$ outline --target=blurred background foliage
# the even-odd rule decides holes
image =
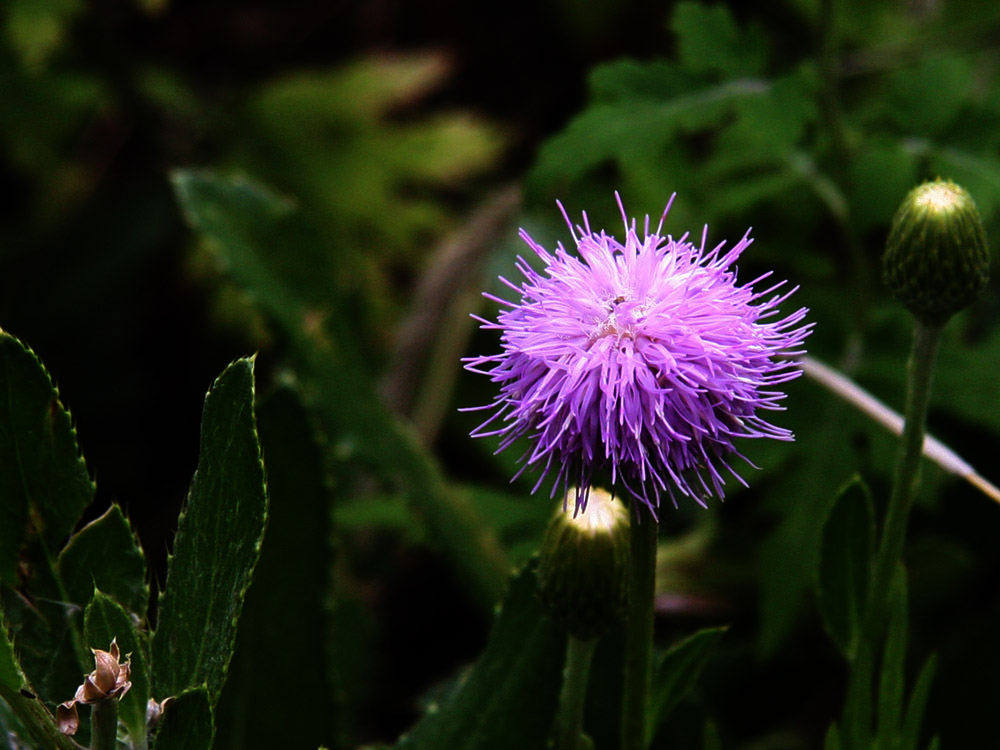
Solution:
[[[810,349],[899,410],[910,322],[879,285],[878,261],[892,212],[914,183],[940,175],[965,185],[977,201],[994,247],[1000,230],[1000,5],[979,0],[783,0],[779,2],[425,2],[284,3],[175,0],[4,0],[0,10],[0,325],[30,344],[57,379],[98,487],[90,518],[119,501],[137,529],[157,587],[196,454],[195,439],[204,387],[233,358],[260,349],[258,391],[319,441],[299,449],[316,481],[290,495],[333,503],[332,533],[313,517],[307,538],[331,536],[333,550],[307,557],[325,578],[302,582],[311,631],[353,648],[328,648],[344,713],[342,740],[390,742],[442,694],[485,644],[498,569],[529,558],[552,507],[543,495],[529,498],[530,476],[508,486],[516,453],[492,456],[496,444],[467,438],[478,417],[455,409],[489,402],[490,384],[460,372],[460,356],[497,350],[497,337],[476,331],[467,313],[492,314],[478,290],[503,291],[495,276],[512,277],[518,225],[546,244],[569,240],[553,200],[613,232],[621,223],[612,193],[619,189],[629,214],[658,219],[671,193],[678,193],[665,229],[733,243],[752,225],[755,241],[739,269],[747,280],[768,269],[802,287],[792,300],[812,309]],[[838,707],[844,673],[817,615],[813,591],[822,524],[840,486],[860,471],[879,506],[885,497],[895,441],[844,403],[804,379],[792,385],[782,424],[797,431],[796,445],[745,445],[758,470],[719,507],[663,512],[658,632],[664,646],[700,625],[730,625],[689,700],[660,733],[674,746],[781,748],[815,747]],[[914,665],[932,648],[941,656],[926,723],[947,747],[971,746],[992,727],[1000,667],[989,641],[999,625],[1000,511],[977,491],[927,465],[908,552]],[[994,458],[1000,438],[1000,306],[995,285],[947,329],[929,428],[996,483]],[[614,642],[598,651],[593,703],[612,702]],[[246,632],[268,639],[268,606],[250,591]],[[301,509],[271,525],[293,558]],[[265,544],[260,585],[288,586]],[[252,675],[253,656],[243,651],[234,669]],[[615,737],[613,728],[592,726],[594,739]],[[469,530],[487,529],[489,540],[470,543]]]

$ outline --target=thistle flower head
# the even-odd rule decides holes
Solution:
[[[502,352],[468,359],[465,368],[488,375],[500,388],[495,401],[483,407],[494,412],[472,436],[500,435],[500,451],[526,436],[529,444],[519,474],[530,467],[541,469],[535,492],[547,476],[554,475],[552,494],[575,484],[577,510],[584,510],[594,473],[608,468],[612,483],[647,505],[655,517],[662,497],[690,496],[701,504],[712,495],[722,497],[725,472],[744,482],[729,464],[732,456],[742,457],[733,442],[742,436],[792,440],[791,432],[768,422],[761,413],[780,409],[784,394],[776,387],[802,374],[793,359],[811,328],[804,307],[782,319],[777,308],[794,290],[783,291],[784,281],[755,290],[770,274],[737,285],[735,262],[751,242],[748,234],[728,250],[723,243],[707,250],[705,229],[699,244],[660,233],[670,203],[653,233],[647,216],[641,236],[634,220],[629,221],[619,198],[625,232],[624,240],[591,229],[586,214],[575,230],[563,209],[577,248],[572,254],[560,244],[550,253],[522,230],[521,237],[544,265],[539,272],[520,257],[516,263],[525,280],[518,284],[500,279],[520,296],[516,302],[486,295],[503,306],[496,322],[480,319],[484,328],[501,331]]]

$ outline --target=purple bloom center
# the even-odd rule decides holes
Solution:
[[[664,491],[676,503],[676,491],[701,503],[710,495],[723,496],[724,471],[744,483],[728,463],[731,455],[742,457],[732,441],[742,436],[792,440],[791,432],[765,421],[760,412],[779,410],[784,394],[773,388],[802,374],[794,360],[812,324],[802,325],[806,308],[779,319],[777,308],[795,289],[781,293],[784,281],[759,292],[752,288],[771,274],[741,286],[736,283],[735,261],[752,241],[747,233],[734,247],[706,249],[704,232],[700,246],[661,233],[662,224],[651,234],[647,217],[642,238],[621,208],[626,232],[624,241],[591,230],[586,217],[574,233],[577,254],[568,253],[560,243],[552,254],[522,230],[521,237],[545,265],[540,273],[519,257],[517,265],[525,280],[519,285],[501,279],[521,297],[517,303],[486,295],[503,306],[495,323],[480,319],[484,328],[501,330],[502,353],[467,359],[467,369],[489,375],[500,388],[489,418],[472,436],[501,435],[500,451],[526,435],[530,444],[519,474],[529,467],[541,467],[534,492],[551,472],[556,476],[551,494],[576,486],[578,508],[583,510],[595,471],[609,467],[613,485],[621,485],[655,514]]]

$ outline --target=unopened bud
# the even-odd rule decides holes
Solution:
[[[548,525],[542,545],[537,573],[540,598],[555,622],[575,637],[585,640],[595,638],[622,620],[626,609],[629,545],[628,536],[629,516],[623,503],[615,500],[603,489],[591,488],[586,510],[575,514],[571,511],[560,510]]]
[[[907,195],[894,217],[883,259],[883,279],[892,292],[921,322],[931,325],[942,325],[955,313],[972,303],[986,286],[989,276],[989,257],[983,225],[973,199],[965,190],[952,182],[938,179],[918,186]]]

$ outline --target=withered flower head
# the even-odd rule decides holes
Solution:
[[[92,649],[95,659],[95,670],[84,677],[84,681],[77,689],[73,699],[57,706],[57,722],[60,732],[69,735],[75,734],[79,727],[79,721],[76,704],[92,704],[107,700],[120,699],[131,689],[130,674],[130,660],[127,656],[124,662],[120,662],[120,651],[114,638],[108,651]]]

